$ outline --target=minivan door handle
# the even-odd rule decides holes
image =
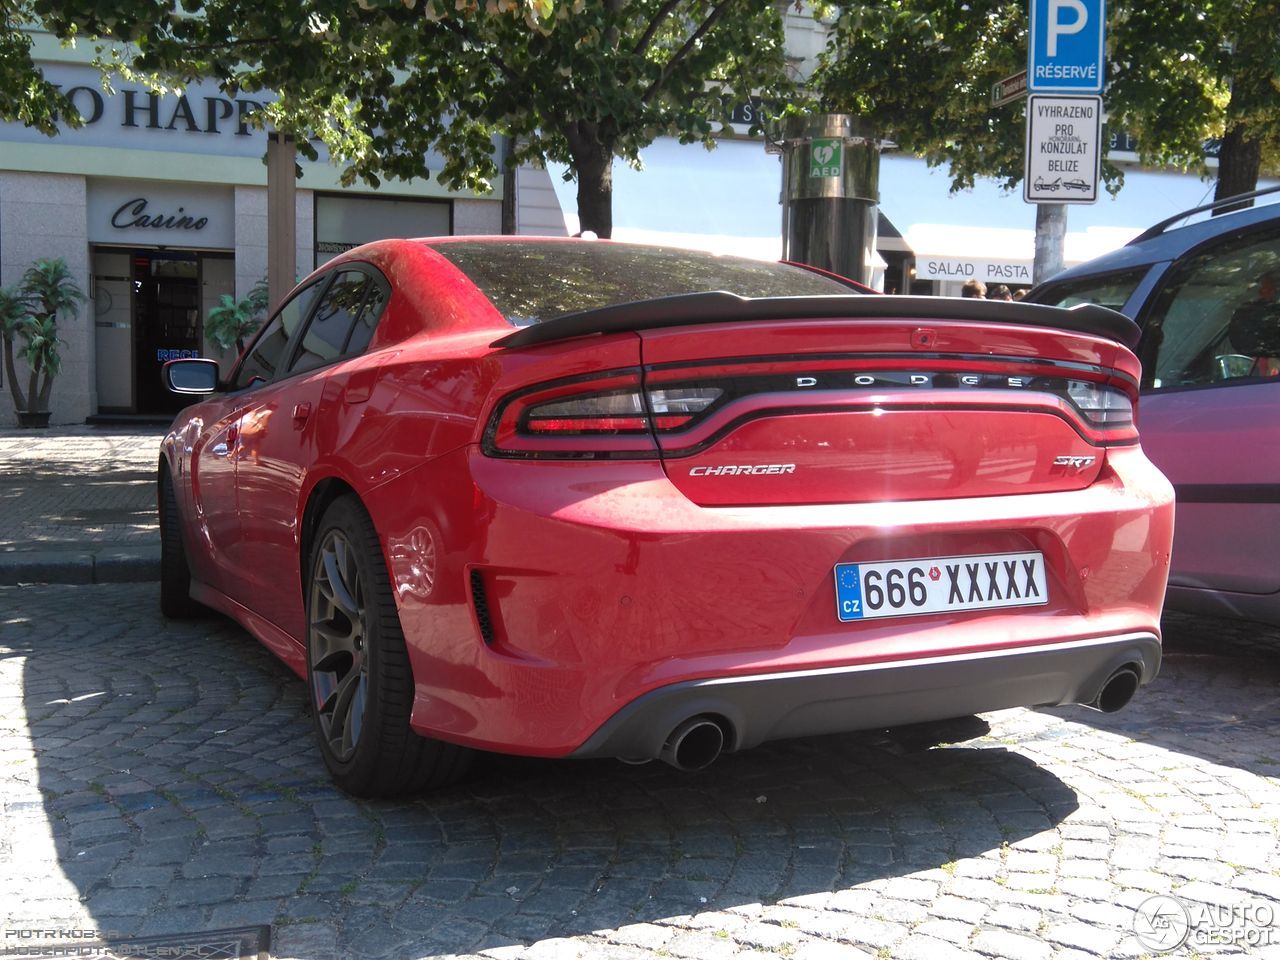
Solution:
[[[310,415],[311,411],[311,405],[308,401],[295,405],[293,412],[293,422],[295,429],[302,429]]]

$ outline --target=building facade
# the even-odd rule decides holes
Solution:
[[[210,356],[226,360],[204,334],[204,318],[224,295],[243,298],[267,272],[266,134],[249,121],[262,102],[250,96],[228,97],[213,83],[193,84],[181,93],[158,94],[119,79],[108,92],[88,59],[37,33],[33,50],[47,77],[68,95],[86,123],[51,139],[20,124],[0,124],[0,285],[13,286],[36,258],[62,258],[89,299],[77,317],[59,317],[63,367],[50,397],[54,423],[78,423],[102,415],[164,415],[177,408],[160,383],[160,365],[174,356]],[[384,183],[377,189],[341,186],[337,165],[302,160],[296,199],[296,263],[301,276],[352,246],[384,237],[500,233],[502,226],[502,180],[486,195],[444,190],[435,180]],[[564,235],[566,229],[546,171],[529,168],[517,172],[516,232]],[[8,384],[0,390],[0,424],[13,423]],[[19,381],[24,387],[26,372],[19,361]]]

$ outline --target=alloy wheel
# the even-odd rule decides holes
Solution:
[[[368,685],[368,667],[365,648],[368,622],[362,584],[361,557],[342,531],[334,529],[325,535],[317,552],[310,588],[308,653],[313,701],[323,737],[336,760],[346,763],[354,755],[364,720]]]

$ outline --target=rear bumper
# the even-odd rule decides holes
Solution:
[[[576,757],[657,758],[670,733],[685,720],[699,716],[717,717],[727,726],[727,749],[749,748],[764,741],[888,727],[944,719],[1011,707],[1085,703],[1094,699],[1108,678],[1125,665],[1138,669],[1143,686],[1156,677],[1161,661],[1161,642],[1151,633],[1130,634],[1016,649],[740,677],[707,679],[672,684],[645,694],[621,709],[571,756]]]
[[[639,756],[667,738],[675,712],[736,709],[733,748],[774,737],[895,724],[1007,707],[1093,698],[1087,682],[1110,664],[1092,662],[1091,644],[1139,635],[1158,638],[1173,523],[1172,490],[1137,447],[1110,451],[1104,477],[1085,489],[1046,494],[925,501],[721,508],[699,507],[674,488],[658,462],[499,461],[467,448],[403,474],[366,501],[384,543],[415,680],[412,727],[421,734],[481,749],[553,757],[610,752]],[[837,615],[835,564],[1020,552],[1030,549],[1045,557],[1049,601],[1044,605],[841,622]],[[607,750],[600,744],[638,711],[656,710],[649,735]],[[759,720],[731,689],[766,689],[787,702]],[[909,703],[899,708],[887,664],[903,668]],[[995,656],[1027,664],[1007,676],[984,673]],[[716,690],[716,706],[700,708],[684,690]],[[1048,661],[1020,660],[1014,651],[1048,651]],[[1158,657],[1142,655],[1144,681],[1153,677]],[[669,713],[644,706],[651,698],[678,704]]]

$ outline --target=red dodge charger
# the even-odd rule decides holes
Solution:
[[[443,784],[459,775],[473,749],[552,757],[660,758],[687,770],[767,740],[946,719],[1002,707],[1075,703],[1119,710],[1160,668],[1159,626],[1173,526],[1173,492],[1138,446],[1136,327],[1120,314],[1092,305],[1071,309],[969,300],[866,296],[851,283],[799,266],[600,241],[452,238],[383,241],[348,251],[307,278],[265,325],[224,382],[212,360],[173,360],[164,370],[171,390],[206,395],[176,418],[158,461],[165,614],[182,617],[208,606],[234,617],[308,682],[322,756],[339,785],[358,795],[391,795]]]

